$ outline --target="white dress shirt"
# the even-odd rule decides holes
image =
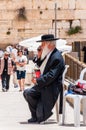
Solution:
[[[50,56],[52,52],[52,51],[48,53],[45,59],[41,65],[40,68],[41,74],[43,74],[45,67]]]

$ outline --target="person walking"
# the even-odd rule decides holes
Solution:
[[[25,55],[24,56],[22,50],[18,50],[18,55],[15,61],[17,69],[17,79],[19,84],[20,90],[18,91],[23,91],[24,89],[25,79],[26,73],[26,69],[27,59]]]
[[[12,74],[13,70],[14,63],[10,57],[9,56],[9,52],[5,51],[4,54],[4,55],[0,60],[0,71],[2,86],[2,91],[5,92],[9,90],[9,86],[10,76]]]
[[[41,46],[42,48],[42,52],[41,56],[38,61],[37,64],[39,65],[41,73],[40,77],[38,78],[33,77],[32,80],[32,81],[34,84],[34,86],[29,89],[29,88],[24,90],[23,94],[25,99],[27,102],[28,103],[31,114],[31,118],[29,120],[28,118],[28,123],[32,123],[37,122],[39,123],[46,120],[53,114],[52,111],[53,108],[57,100],[58,96],[62,91],[63,90],[62,83],[62,75],[65,68],[65,64],[63,58],[61,54],[56,48],[56,40],[58,40],[56,37],[55,39],[53,34],[47,34],[42,36],[41,35],[41,40],[36,42],[42,42]]]
[[[14,62],[13,77],[13,82],[14,88],[17,88],[18,86],[17,76],[16,71],[16,65],[15,61],[16,61],[18,49],[17,51],[16,46],[14,43],[12,46],[12,50],[10,54],[10,56]]]

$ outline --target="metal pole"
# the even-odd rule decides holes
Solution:
[[[55,3],[55,38],[57,35],[57,11],[56,13],[57,7],[57,3]]]

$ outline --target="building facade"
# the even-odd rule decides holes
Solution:
[[[65,39],[70,43],[74,41],[86,41],[86,0],[77,0],[0,0],[0,48],[3,48],[10,44],[14,44],[17,43],[22,40],[25,39],[40,35],[40,34],[51,33],[56,34],[57,37]],[[78,26],[82,28],[81,33],[77,33],[70,35],[67,33],[70,28],[73,27],[75,27]],[[55,10],[55,6],[56,4],[56,8]]]

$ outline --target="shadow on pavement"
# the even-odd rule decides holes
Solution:
[[[31,123],[25,122],[21,122],[19,123],[24,125],[25,123],[25,125],[28,124],[33,124],[44,125],[53,124],[57,124],[57,122],[51,119],[50,119],[46,121],[42,123],[43,122],[39,123],[37,122]]]

